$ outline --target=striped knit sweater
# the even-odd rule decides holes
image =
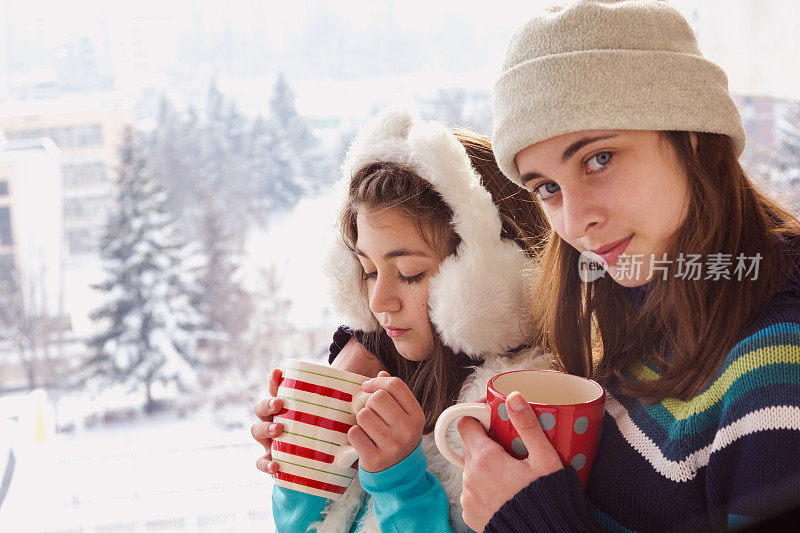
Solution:
[[[672,398],[651,405],[609,390],[600,443],[587,496],[582,493],[577,475],[571,467],[539,479],[508,501],[492,518],[485,531],[713,531],[741,529],[800,507],[800,278],[798,274],[774,297],[750,334],[738,343],[725,359],[716,375],[700,394],[685,402]],[[658,376],[654,368],[642,362],[636,377],[645,381]]]

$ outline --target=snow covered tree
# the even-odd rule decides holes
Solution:
[[[195,109],[190,107],[185,113],[180,113],[165,96],[161,98],[157,126],[147,139],[147,162],[152,176],[163,186],[169,197],[169,207],[175,219],[186,223],[187,228],[192,227],[197,215],[197,206],[201,204],[201,197],[197,185],[203,177],[203,169],[199,157],[201,142],[200,132],[201,128],[200,120]]]
[[[46,317],[39,315],[32,309],[33,291],[26,291],[16,269],[12,265],[10,269],[0,268],[0,332],[0,340],[9,340],[17,352],[22,367],[25,371],[28,387],[32,390],[41,384],[42,378],[38,373],[40,363],[43,358],[41,352],[45,350],[49,337],[49,331]]]
[[[800,213],[800,101],[788,101],[784,103],[783,111],[776,120],[776,140],[777,148],[774,166],[777,167],[779,181],[777,185],[789,200],[790,206]]]
[[[250,164],[249,172],[252,177],[255,195],[261,212],[266,213],[275,208],[284,208],[293,206],[305,193],[304,187],[296,178],[304,172],[298,158],[294,156],[289,139],[281,134],[275,124],[259,116],[253,123],[249,137],[251,145],[248,159]]]
[[[469,128],[479,133],[491,135],[492,129],[492,120],[491,97],[487,91],[469,91],[461,87],[452,87],[438,90],[435,96],[430,99],[423,99],[422,103],[428,117],[434,120],[446,122],[454,126]]]
[[[180,242],[172,218],[167,209],[168,198],[159,185],[149,174],[142,149],[132,130],[127,129],[120,151],[116,205],[111,209],[101,244],[106,280],[94,287],[105,293],[105,303],[91,314],[93,319],[102,321],[103,330],[90,341],[97,353],[86,364],[87,377],[103,384],[121,383],[129,391],[142,389],[146,397],[146,411],[151,412],[156,406],[152,393],[152,384],[175,382],[182,390],[190,389],[197,384],[200,359],[197,348],[198,342],[204,334],[202,315],[191,302],[197,287],[187,261],[187,247]]]
[[[213,338],[209,338],[206,343],[210,356],[209,364],[215,368],[225,368],[232,362],[238,363],[239,355],[243,349],[243,334],[247,329],[253,309],[253,304],[249,295],[242,286],[239,279],[239,273],[231,232],[213,194],[209,190],[204,203],[204,214],[199,230],[199,236],[204,265],[200,269],[197,307],[202,311],[209,329],[221,333]]]
[[[313,134],[311,129],[305,120],[299,115],[295,105],[295,95],[282,72],[276,80],[270,100],[270,115],[275,128],[275,134],[286,140],[287,156],[293,158],[296,168],[301,169],[301,173],[295,176],[293,181],[308,191],[312,191],[334,179],[334,173],[326,176],[325,159],[319,141]]]

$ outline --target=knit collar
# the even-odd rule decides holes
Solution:
[[[643,307],[647,297],[654,285],[654,280],[649,281],[651,282],[635,287],[629,287],[621,286],[621,291],[626,298],[639,312]]]

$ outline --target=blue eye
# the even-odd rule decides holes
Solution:
[[[537,195],[541,201],[546,201],[558,192],[561,188],[554,182],[547,182],[537,186],[533,189],[533,193]]]
[[[362,280],[366,281],[367,280],[374,278],[377,276],[377,271],[375,271],[370,273],[364,272],[362,276]]]
[[[600,170],[609,163],[612,157],[612,152],[600,152],[589,159],[586,163],[586,167],[589,172],[596,172]]]

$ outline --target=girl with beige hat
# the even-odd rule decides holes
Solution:
[[[554,354],[561,370],[598,380],[608,392],[603,430],[587,493],[583,493],[574,465],[563,466],[526,402],[517,393],[508,396],[509,414],[531,455],[519,462],[490,439],[477,421],[465,417],[459,424],[466,459],[461,500],[465,522],[477,531],[724,530],[760,525],[800,505],[800,221],[760,191],[737,162],[746,142],[742,121],[728,92],[725,72],[702,56],[687,20],[667,2],[656,0],[584,0],[551,7],[521,26],[511,39],[494,93],[495,126],[493,142],[499,167],[510,180],[534,191],[554,230],[542,257],[533,315],[539,343]],[[587,276],[586,261],[601,263],[601,276]]]

